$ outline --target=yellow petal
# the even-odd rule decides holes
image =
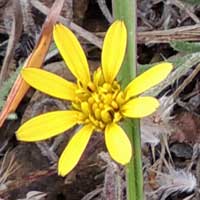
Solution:
[[[122,105],[121,111],[124,116],[134,118],[141,118],[149,115],[153,113],[159,107],[159,103],[158,100],[152,97],[139,97],[128,101],[123,107]]]
[[[73,74],[83,85],[87,86],[88,82],[90,82],[90,76],[87,59],[82,48],[75,35],[68,28],[61,24],[58,24],[54,26],[53,34],[54,40],[59,51],[70,70]]]
[[[21,74],[23,78],[27,83],[33,87],[38,90],[54,97],[55,97],[67,100],[74,100],[76,95],[75,90],[76,92],[77,87],[75,84],[64,79],[59,76],[44,70],[33,68],[27,68],[22,70]]]
[[[59,160],[58,167],[58,174],[62,176],[64,176],[68,174],[77,164],[81,157],[81,156],[85,149],[88,143],[93,131],[93,126],[89,124],[90,125],[86,125],[77,132],[72,138],[69,142],[69,143],[63,152]]]
[[[152,87],[164,80],[168,75],[171,71],[173,67],[171,63],[163,62],[163,63],[156,65],[137,77],[132,81],[129,84],[125,90],[127,100],[129,98],[140,94]]]
[[[59,134],[69,129],[75,125],[77,123],[78,117],[80,113],[76,111],[54,111],[52,112],[46,113],[33,118],[24,123],[17,131],[16,134],[18,140],[25,141],[33,142],[34,141],[39,141],[50,138]]]
[[[124,131],[121,127],[114,123],[107,125],[105,132],[105,140],[107,148],[112,158],[117,162],[124,165],[125,164],[126,164],[130,161],[132,154],[132,149],[131,144],[128,137]]]
[[[127,38],[127,33],[125,25],[123,21],[118,20],[111,25],[106,34],[103,45],[101,61],[102,62],[102,66],[104,77],[106,82],[112,83],[112,82],[115,78],[120,68],[123,61],[124,56],[126,48]]]

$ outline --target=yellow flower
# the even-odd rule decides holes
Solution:
[[[69,29],[59,23],[54,27],[53,36],[56,44],[64,60],[72,73],[78,79],[76,84],[68,81],[56,75],[41,69],[31,68],[24,69],[22,72],[22,77],[28,84],[41,91],[54,97],[66,100],[71,101],[71,110],[63,111],[55,111],[40,115],[24,123],[17,131],[17,136],[18,140],[32,142],[47,139],[62,133],[77,124],[82,126],[80,130],[74,135],[63,152],[59,160],[58,167],[58,171],[59,175],[64,176],[70,172],[75,167],[87,145],[90,138],[94,131],[105,133],[105,142],[111,157],[117,162],[121,164],[126,164],[130,161],[132,154],[132,146],[126,134],[119,124],[125,117],[132,118],[139,118],[147,116],[154,112],[159,105],[158,101],[152,97],[138,97],[138,95],[165,79],[172,69],[171,63],[163,63],[155,66],[135,79],[122,91],[119,84],[115,79],[118,73],[124,57],[127,40],[127,32],[123,21],[115,21],[108,30],[105,37],[101,58],[102,66],[91,75],[89,69],[86,57],[78,41],[75,36]]]

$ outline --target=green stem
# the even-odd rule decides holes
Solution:
[[[113,0],[113,9],[115,18],[118,19],[124,20],[127,28],[128,34],[127,50],[123,65],[120,72],[118,77],[121,81],[123,89],[135,76],[136,78],[137,54],[136,29],[137,25],[136,8],[136,0]],[[126,174],[127,180],[127,200],[143,200],[143,184],[142,161],[141,146],[140,133],[139,120],[127,120],[124,124],[124,128],[128,135],[133,146],[133,157],[130,162],[127,166]]]
[[[127,194],[127,200],[137,200],[137,195],[136,182],[137,178],[136,180],[135,162],[135,157],[133,157],[132,158],[128,164],[127,163],[126,172],[126,178],[127,188],[126,186]],[[134,142],[133,133],[132,135],[133,131],[130,121],[132,124],[132,120],[128,120],[123,123],[123,127],[126,133],[127,133],[132,144],[132,146],[134,146]],[[134,155],[135,156],[135,152]]]

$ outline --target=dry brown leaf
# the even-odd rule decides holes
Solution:
[[[57,20],[63,6],[64,0],[56,0],[53,5],[43,25],[41,34],[39,39],[32,53],[27,59],[25,63],[24,68],[29,67],[37,67],[37,68],[41,67],[46,55],[50,45],[52,38],[52,33],[53,27]],[[4,107],[1,113],[0,114],[0,127],[1,127],[9,114],[9,113],[14,112],[24,96],[28,90],[30,86],[22,79],[21,75],[19,75],[12,88],[9,94]]]

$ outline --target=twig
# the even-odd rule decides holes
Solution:
[[[31,34],[35,33],[36,29],[36,27],[33,17],[31,10],[31,6],[30,1],[24,0],[20,0],[21,9],[23,18],[23,24],[24,32],[29,33],[27,34]]]
[[[167,43],[174,40],[177,40],[182,41],[180,40],[187,41],[200,41],[200,25],[198,24],[194,25],[188,26],[184,26],[167,30],[148,31],[144,32],[138,32],[137,35],[137,39],[138,43]]]
[[[4,156],[3,160],[1,164],[0,171],[0,185],[5,184],[7,186],[8,177],[12,175],[19,167],[18,165],[17,167],[17,164],[15,160],[15,156],[13,153],[9,158],[9,162],[7,163],[8,156],[9,152],[7,151]]]
[[[66,108],[64,104],[58,100],[51,98],[48,97],[42,100],[38,103],[33,104],[32,109],[31,117],[32,117],[38,114],[39,110],[45,105],[49,105],[48,104],[52,105],[56,105],[59,109],[64,110],[66,110]],[[44,141],[42,142],[36,142],[37,147],[39,148],[43,156],[47,157],[52,163],[54,163],[58,161],[58,157],[56,153],[55,154],[54,149],[50,148],[50,146]]]
[[[6,45],[7,45],[8,41],[9,40],[7,40],[3,41],[0,45],[0,48]]]
[[[192,18],[194,22],[199,23],[200,23],[200,21],[198,17],[191,11],[191,9],[186,6],[182,1],[178,0],[168,0],[168,4],[171,4],[177,6],[179,9],[184,10],[185,10],[185,11],[188,15],[189,17],[190,15],[191,20]]]
[[[150,44],[157,43],[168,43],[175,40],[184,41],[200,41],[200,24],[195,24],[197,25],[184,26],[176,28],[174,28],[166,30],[161,30],[143,31],[137,31],[137,42],[141,44],[146,43]],[[102,38],[105,36],[105,32],[97,32],[96,34],[97,36]],[[142,30],[142,28],[141,27],[137,27],[138,30]]]
[[[66,19],[64,17],[60,16],[59,19],[60,22],[64,24],[70,28],[74,31],[76,32],[82,37],[93,44],[100,48],[102,48],[102,40],[94,35],[94,34],[88,31],[87,31],[81,27],[76,24],[72,22],[69,23],[68,21],[66,24]],[[48,14],[49,10],[49,8],[37,0],[31,0],[32,5],[41,12],[46,15]]]
[[[4,59],[3,64],[0,75],[0,89],[5,79],[6,80],[8,76],[8,70],[10,63],[11,63],[14,52],[15,46],[20,37],[22,30],[22,15],[20,6],[19,1],[13,1],[13,8],[12,19],[13,19],[11,31],[10,35],[6,52],[6,55]]]
[[[6,28],[4,26],[0,25],[0,33],[2,34],[6,34],[7,32],[6,33]]]
[[[95,199],[93,198],[100,194],[102,193],[103,189],[102,188],[98,188],[94,190],[89,193],[80,200],[90,200]]]
[[[185,88],[194,78],[199,72],[200,70],[200,64],[198,64],[193,71],[183,82],[176,90],[173,94],[173,98],[176,99],[177,99],[180,94]]]
[[[48,158],[48,161],[49,159],[51,163],[56,163],[58,161],[58,157],[54,151],[50,149],[49,145],[45,142],[44,141],[42,142],[36,142],[37,147],[40,149],[42,155]]]
[[[56,170],[51,168],[50,168],[46,170],[39,170],[29,174],[28,176],[24,177],[21,178],[21,180],[10,182],[12,183],[8,184],[8,188],[0,191],[0,196],[3,198],[7,199],[8,195],[9,197],[10,192],[19,188],[26,187],[32,183],[35,182],[39,181],[40,179],[46,177],[51,176],[56,174]]]
[[[99,155],[99,157],[107,164],[105,172],[104,183],[102,194],[103,199],[110,200],[116,199],[118,200],[122,200],[123,198],[123,190],[125,189],[125,185],[122,178],[122,174],[124,174],[124,172],[120,170],[119,166],[111,160],[110,155],[109,157],[108,153],[102,152]]]
[[[152,24],[147,20],[144,13],[138,8],[137,9],[137,17],[138,17],[142,20],[144,24],[148,26],[148,28],[152,30],[153,28]]]
[[[191,200],[194,196],[196,194],[193,194],[189,195],[189,196],[184,198],[183,200]]]
[[[106,4],[106,1],[104,0],[97,0],[97,2],[99,6],[99,7],[101,10],[103,14],[110,24],[111,23],[112,23],[114,19],[113,18]]]

